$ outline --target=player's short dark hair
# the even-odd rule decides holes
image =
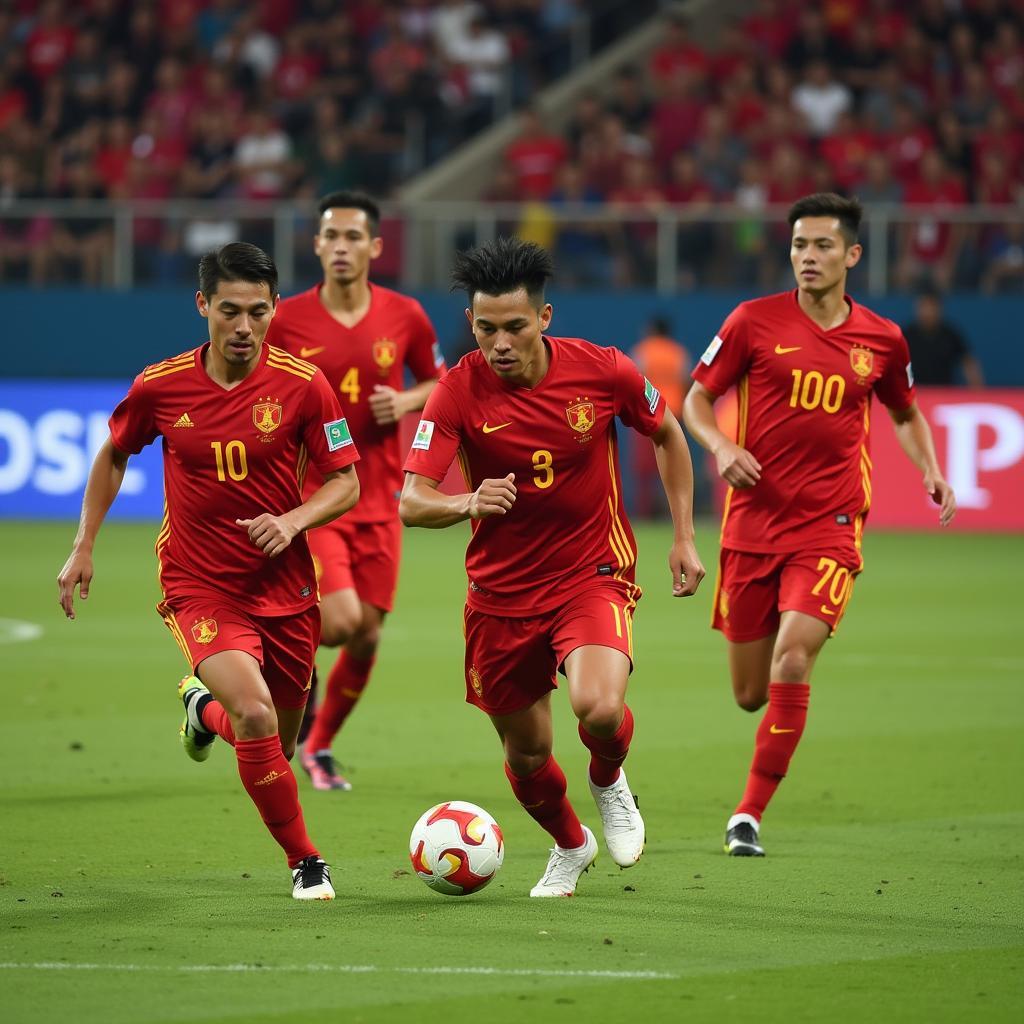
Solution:
[[[795,202],[789,210],[788,221],[791,228],[799,219],[807,217],[834,217],[839,221],[840,231],[848,247],[858,241],[859,228],[863,214],[863,207],[857,199],[845,197],[833,192],[817,193],[803,197]]]
[[[500,236],[492,241],[456,254],[451,276],[452,290],[466,290],[471,307],[477,292],[492,296],[500,296],[524,288],[536,306],[543,304],[545,284],[554,274],[554,264],[550,253],[538,244],[511,236]]]
[[[375,200],[365,193],[353,190],[342,190],[329,193],[321,198],[318,203],[318,214],[321,218],[327,210],[335,208],[354,209],[362,210],[366,215],[372,238],[378,235],[381,217],[379,207]]]
[[[205,254],[200,258],[198,270],[200,292],[208,299],[218,290],[220,284],[225,281],[239,281],[267,284],[272,298],[278,295],[278,270],[272,258],[257,246],[243,242],[233,242]]]

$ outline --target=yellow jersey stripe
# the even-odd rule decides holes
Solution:
[[[268,368],[279,370],[288,373],[306,381],[311,381],[314,376],[293,366],[285,364],[280,364],[272,360],[268,359],[267,364]]]
[[[293,363],[297,367],[308,372],[315,372],[317,368],[316,364],[298,357],[284,349],[272,345],[268,345],[268,359],[274,358]]]
[[[461,446],[457,450],[456,457],[465,485],[469,491],[474,491],[467,454]]]
[[[286,357],[283,358],[273,353],[268,356],[266,365],[288,370],[296,374],[312,378],[315,374],[317,368],[307,362]]]
[[[619,555],[621,568],[625,569],[635,564],[635,555],[619,515],[619,498],[615,473],[615,448],[613,439],[609,435],[608,442],[608,459],[612,496],[609,500],[611,517],[611,532],[617,536],[619,546],[617,552],[621,551],[625,557]]]
[[[194,365],[195,359],[195,352],[193,351],[150,365],[144,368],[143,375],[146,376],[154,372],[162,371],[172,367],[181,367]]]
[[[191,361],[190,363],[170,367],[159,371],[145,372],[143,379],[144,383],[180,372],[188,370],[194,365]]]
[[[745,446],[749,409],[749,377],[745,374],[737,384],[738,414],[737,444],[741,447]],[[725,534],[726,526],[730,512],[734,489],[731,485],[727,491],[724,503],[722,522],[720,534],[720,543]]]

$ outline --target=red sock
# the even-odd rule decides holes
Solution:
[[[359,699],[367,684],[376,659],[360,660],[353,657],[346,651],[342,651],[328,678],[326,689],[305,745],[309,751],[329,750],[337,733]]]
[[[765,714],[756,733],[755,750],[745,791],[735,813],[747,813],[759,820],[787,770],[805,727],[810,691],[810,684],[772,682],[769,686],[769,700]]]
[[[236,740],[235,747],[239,774],[243,784],[259,811],[263,820],[273,837],[284,850],[290,867],[294,867],[307,856],[317,856],[317,851],[307,834],[299,801],[296,780],[291,768],[283,753],[279,736],[275,734],[267,737]]]
[[[550,757],[542,767],[525,778],[516,777],[506,761],[505,772],[517,799],[530,816],[553,837],[558,846],[564,849],[574,849],[584,845],[585,837],[581,825],[566,795],[567,785],[565,775],[554,758]]]
[[[624,706],[624,718],[615,734],[608,738],[596,737],[586,731],[581,722],[578,727],[580,737],[584,745],[591,751],[590,778],[596,786],[605,787],[612,785],[617,779],[620,773],[620,767],[626,758],[634,730],[634,719],[628,706]]]
[[[205,727],[233,746],[236,746],[236,738],[228,714],[220,703],[214,699],[209,699],[199,710],[199,717]]]

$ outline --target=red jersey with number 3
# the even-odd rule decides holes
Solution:
[[[731,313],[693,371],[693,377],[717,396],[736,384],[739,401],[739,444],[752,453],[761,466],[761,479],[754,487],[729,489],[723,520],[722,547],[757,553],[796,551],[818,544],[833,545],[847,539],[859,550],[861,529],[871,502],[871,463],[869,451],[871,399],[874,393],[887,407],[903,411],[915,401],[908,346],[898,326],[847,298],[851,313],[841,325],[824,331],[801,310],[794,291],[742,303]]]
[[[373,417],[368,400],[377,384],[403,391],[406,366],[417,381],[438,378],[446,367],[432,326],[418,301],[373,284],[369,312],[351,329],[335,320],[320,301],[320,285],[280,302],[267,335],[268,341],[320,367],[342,402],[362,458],[360,469],[360,501],[346,517],[349,522],[381,522],[395,520],[402,482],[400,424],[378,425]],[[320,485],[317,473],[308,474],[307,490]]]
[[[509,513],[474,521],[466,561],[469,584],[468,604],[479,612],[516,617],[538,615],[562,605],[594,581],[617,578],[638,597],[634,584],[636,544],[622,504],[614,417],[648,436],[660,426],[665,406],[663,398],[623,353],[578,339],[546,338],[550,353],[549,371],[531,390],[499,379],[478,350],[466,356],[440,382],[428,400],[404,469],[440,482],[457,456],[471,492],[484,480],[515,474],[516,500]]]
[[[255,615],[282,615],[300,611],[316,603],[318,597],[312,560],[303,532],[297,535],[283,552],[271,560],[250,541],[246,528],[234,522],[268,513],[280,515],[302,504],[301,482],[310,461],[325,473],[345,468],[359,458],[338,400],[324,376],[312,365],[264,343],[256,369],[243,381],[228,390],[210,378],[202,363],[208,344],[146,368],[135,380],[109,420],[112,443],[119,451],[133,455],[162,435],[166,514],[156,543],[161,586],[166,594],[225,592]]]

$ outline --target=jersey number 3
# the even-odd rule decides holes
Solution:
[[[532,460],[532,467],[536,474],[532,480],[539,489],[545,489],[551,486],[554,480],[553,459],[552,453],[547,450],[538,450],[533,453]]]

